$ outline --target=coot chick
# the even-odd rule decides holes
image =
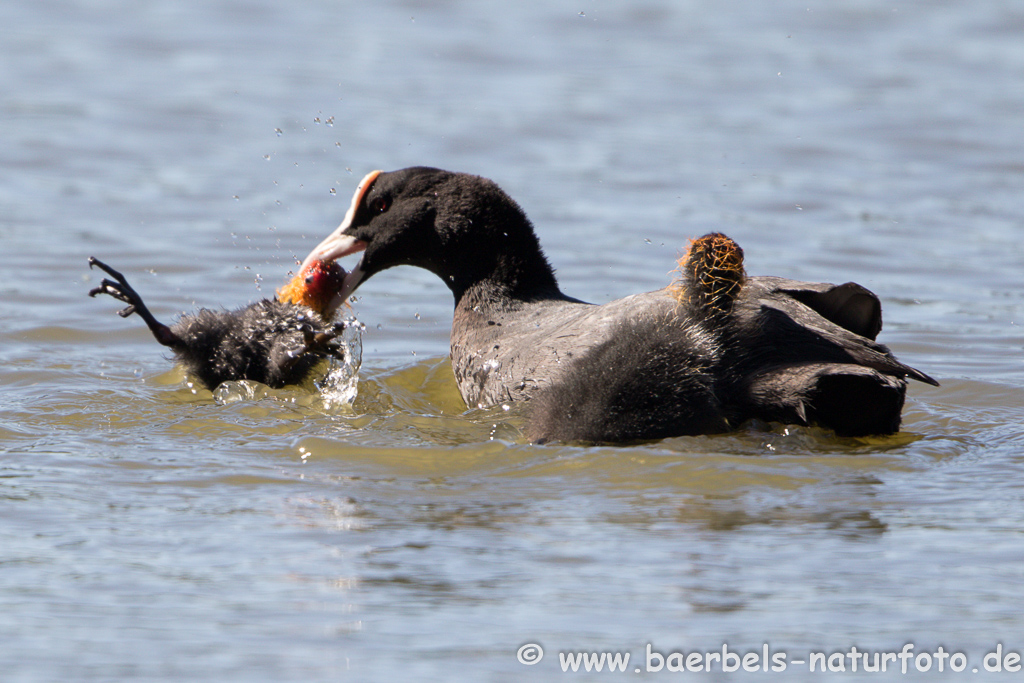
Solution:
[[[362,251],[361,261],[346,276],[340,296],[349,296],[366,278],[396,265],[416,265],[432,271],[446,283],[455,299],[451,341],[452,367],[467,406],[482,407],[508,401],[535,399],[527,434],[533,441],[617,442],[726,431],[751,418],[800,424],[818,423],[843,435],[888,434],[898,430],[908,377],[936,385],[932,378],[897,361],[886,347],[873,341],[881,328],[881,308],[876,296],[861,286],[806,283],[771,277],[746,277],[742,267],[742,250],[722,234],[697,240],[681,263],[681,278],[669,287],[595,306],[563,294],[525,212],[490,179],[420,166],[388,173],[373,171],[362,180],[341,226],[310,253],[305,263],[335,259]]]
[[[898,432],[907,376],[935,385],[935,380],[896,360],[886,347],[872,341],[881,327],[881,307],[876,296],[853,282],[838,286],[801,283],[774,278],[746,278],[742,249],[731,239],[715,232],[694,241],[679,263],[680,278],[666,290],[675,300],[674,306],[648,301],[649,315],[625,318],[608,338],[576,358],[552,385],[537,394],[528,431],[533,440],[620,442],[673,436],[724,432],[750,418],[800,424],[821,423],[844,437]]]
[[[345,349],[334,341],[346,327],[346,323],[331,323],[331,317],[345,299],[339,296],[346,272],[337,264],[315,261],[308,264],[272,299],[263,299],[234,311],[199,309],[196,313],[182,315],[171,327],[157,321],[139,295],[128,283],[122,274],[94,257],[90,257],[89,264],[100,268],[115,280],[104,279],[89,295],[107,294],[130,305],[118,312],[123,318],[136,313],[146,322],[157,341],[171,349],[186,371],[212,390],[225,381],[248,379],[276,388],[302,382],[321,361],[328,357],[344,358]]]

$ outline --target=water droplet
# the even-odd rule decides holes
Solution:
[[[266,160],[269,161],[271,157],[269,156],[271,155],[267,154],[262,157]]]
[[[580,11],[577,16],[584,17],[586,16],[584,11]]]
[[[240,198],[239,195],[233,195],[233,199],[237,201],[239,201]]]
[[[350,167],[346,167],[345,170],[350,174],[352,174],[353,173],[351,168]]]
[[[314,123],[318,124],[318,126],[321,122],[320,118],[318,117],[314,117]]]
[[[417,311],[414,315],[415,319],[419,320],[421,317],[419,313]]]
[[[282,129],[280,128],[275,128],[274,130],[276,134],[276,135],[280,137],[283,133]]]
[[[652,244],[652,241],[648,238],[644,238],[644,242],[647,244]]]
[[[336,195],[336,189],[334,188],[330,188],[329,193],[332,195]]]
[[[383,329],[382,324],[378,323],[376,326],[376,329],[381,330]]]
[[[329,126],[333,127],[334,123],[334,117],[332,116],[327,119],[326,118],[325,124]]]

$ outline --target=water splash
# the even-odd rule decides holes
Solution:
[[[330,358],[330,370],[323,379],[316,381],[315,385],[320,392],[327,408],[334,408],[352,405],[357,395],[358,373],[361,365],[362,349],[362,333],[366,330],[365,325],[353,317],[344,321],[345,331],[337,338],[344,352],[344,359]]]
[[[362,335],[366,325],[351,317],[341,322],[345,327],[342,333],[336,338],[343,358],[329,358],[327,372],[313,383],[325,408],[331,410],[351,407],[357,396],[358,375],[362,358]],[[222,406],[239,402],[256,402],[269,399],[305,405],[316,404],[317,394],[310,395],[304,390],[297,391],[293,386],[280,389],[272,389],[264,384],[249,380],[225,381],[212,391],[215,403]],[[193,394],[198,391],[191,381],[187,383]]]
[[[213,390],[213,396],[215,403],[222,406],[237,402],[252,402],[267,398],[270,394],[270,389],[265,385],[249,380],[225,381]]]

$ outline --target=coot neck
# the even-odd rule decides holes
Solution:
[[[438,273],[452,291],[456,306],[477,306],[506,308],[533,301],[548,299],[565,299],[559,288],[554,272],[547,260],[527,219],[523,216],[522,221],[506,222],[483,229],[464,232],[446,252],[459,255],[442,263]]]

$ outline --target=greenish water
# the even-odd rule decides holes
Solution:
[[[1021,90],[1024,14],[1008,3],[811,5],[790,3],[504,4],[122,3],[4,4],[0,105],[5,138],[0,153],[0,680],[477,681],[562,680],[559,652],[630,652],[628,672],[591,676],[669,679],[680,674],[646,671],[646,651],[786,652],[790,662],[815,652],[957,651],[966,656],[965,672],[918,673],[928,681],[967,677],[996,646],[1022,653],[1024,566],[1024,336]],[[529,213],[567,294],[597,302],[663,286],[686,239],[717,228],[744,246],[749,273],[863,284],[880,294],[886,321],[880,340],[943,386],[911,386],[900,435],[848,441],[821,430],[754,424],[725,436],[673,439],[631,447],[530,446],[518,410],[465,410],[446,359],[452,300],[435,276],[408,267],[382,272],[361,289],[353,311],[366,326],[357,398],[351,406],[329,404],[308,388],[195,391],[138,319],[118,319],[116,302],[85,296],[101,276],[85,263],[94,254],[125,273],[162,320],[198,306],[237,306],[273,292],[304,253],[339,223],[358,179],[369,170],[427,164],[494,177]],[[516,653],[529,643],[543,646],[543,660],[524,666]],[[785,674],[796,681],[822,678],[794,662]],[[846,672],[851,681],[896,675]],[[710,680],[764,676],[721,672]]]

